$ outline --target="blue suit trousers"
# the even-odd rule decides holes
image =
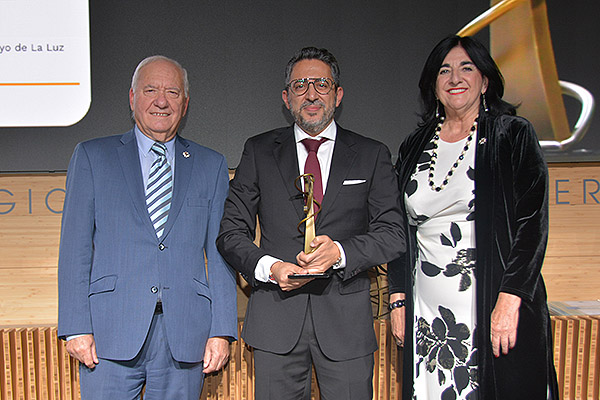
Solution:
[[[101,358],[94,369],[90,369],[83,364],[80,364],[80,376],[81,396],[82,400],[114,400],[118,399],[129,400],[139,399],[145,384],[144,400],[198,400],[201,393],[204,374],[202,373],[203,363],[182,363],[174,360],[166,338],[162,314],[156,314],[153,318],[150,330],[142,348],[138,355],[134,359],[127,361],[115,361]]]

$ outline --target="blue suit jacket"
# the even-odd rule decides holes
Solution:
[[[163,238],[158,240],[147,211],[137,144],[133,130],[124,134],[91,140],[77,145],[69,166],[63,215],[58,275],[59,287],[59,337],[85,333],[93,333],[99,358],[126,360],[134,358],[141,348],[149,329],[158,295],[156,288],[161,288],[167,339],[173,356],[179,362],[198,362],[202,360],[207,338],[217,336],[237,337],[236,285],[234,272],[221,258],[215,245],[228,187],[227,165],[223,155],[177,136],[175,146],[175,171],[172,203]],[[208,263],[205,269],[205,255]]]

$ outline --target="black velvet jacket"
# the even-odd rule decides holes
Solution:
[[[475,182],[476,288],[479,398],[487,400],[528,399],[559,399],[554,367],[550,318],[547,307],[545,286],[540,273],[548,236],[548,172],[539,143],[531,124],[526,119],[505,115],[492,117],[481,109],[476,143]],[[402,257],[388,264],[388,271],[391,293],[406,292],[406,330],[404,354],[403,399],[412,399],[413,341],[413,269],[417,252],[415,228],[407,226],[408,250]],[[500,291],[521,297],[516,347],[498,358],[494,358],[490,341],[490,317]],[[396,166],[401,194],[405,193],[407,183],[426,144],[431,140],[437,121],[415,130],[401,145]],[[547,396],[548,386],[551,394]]]

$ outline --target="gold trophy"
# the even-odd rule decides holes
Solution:
[[[316,235],[315,224],[315,218],[320,210],[320,203],[314,199],[314,178],[313,174],[305,174],[298,176],[295,180],[295,185],[298,190],[303,193],[305,199],[304,212],[306,215],[299,223],[297,228],[300,233],[304,233],[305,240],[304,247],[304,253],[309,254],[316,250],[316,248],[311,247],[310,244]],[[299,279],[306,278],[328,278],[330,274],[324,273],[316,273],[314,274],[296,274],[288,275],[289,278]],[[303,180],[303,184],[299,181]],[[301,183],[303,187],[300,187]],[[302,228],[304,225],[304,231]]]
[[[295,185],[298,190],[304,194],[305,200],[304,210],[306,217],[301,220],[298,225],[297,228],[300,233],[303,233],[302,226],[305,225],[304,234],[305,238],[304,251],[307,255],[312,252],[317,248],[313,248],[309,245],[316,236],[315,225],[315,218],[320,210],[320,204],[314,199],[314,178],[313,174],[304,174],[297,177],[295,181]],[[301,179],[303,182],[303,189],[299,186]],[[315,211],[315,204],[319,206],[319,210]]]

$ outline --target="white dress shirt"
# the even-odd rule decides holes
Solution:
[[[146,188],[151,167],[155,159],[159,157],[151,148],[156,141],[143,134],[135,124],[134,131],[138,147],[138,151],[144,186],[144,190]],[[164,143],[166,150],[166,156],[171,168],[173,183],[175,178],[175,137],[169,141]]]

